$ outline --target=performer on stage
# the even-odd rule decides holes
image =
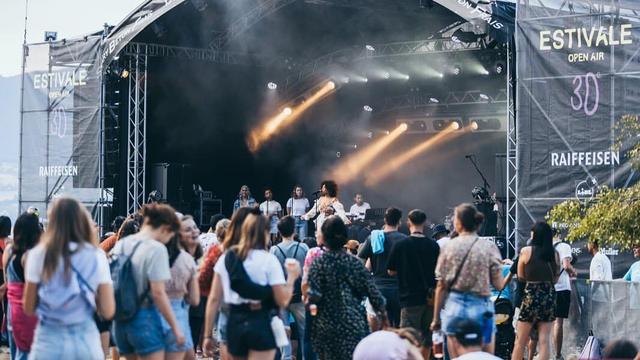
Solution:
[[[278,221],[282,214],[282,208],[279,202],[273,200],[273,194],[271,189],[266,189],[264,195],[265,201],[261,203],[259,207],[262,212],[265,216],[270,219],[270,225],[271,245],[275,244],[276,238],[277,240],[278,231],[277,227]]]
[[[353,221],[360,220],[364,220],[365,218],[366,210],[371,208],[370,204],[364,201],[364,197],[362,193],[356,193],[354,198],[355,204],[352,205],[350,209],[350,214]]]
[[[307,231],[307,221],[301,218],[309,209],[310,205],[309,201],[304,195],[303,189],[300,185],[296,185],[292,193],[292,197],[287,200],[286,206],[287,210],[287,214],[292,216],[296,219],[295,231],[298,235],[299,241],[303,241],[306,237]]]
[[[251,195],[249,187],[247,185],[243,185],[240,190],[237,200],[235,200],[233,207],[234,214],[239,208],[244,207],[257,207],[257,202]]]
[[[338,188],[337,184],[331,180],[326,180],[321,183],[321,190],[322,196],[314,202],[314,204],[311,208],[302,218],[304,220],[310,220],[317,216],[315,220],[316,229],[320,229],[326,218],[332,215],[337,215],[347,224],[351,223],[346,215],[343,204],[337,199]]]

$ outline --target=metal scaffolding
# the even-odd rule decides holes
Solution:
[[[507,115],[507,128],[506,177],[507,181],[506,192],[506,210],[505,208],[507,250],[506,257],[510,259],[509,249],[516,249],[517,237],[518,209],[518,165],[517,148],[518,140],[516,126],[515,89],[515,78],[512,69],[514,62],[513,53],[511,50],[511,44],[507,43],[506,67],[507,81],[506,97]]]
[[[127,195],[126,204],[128,214],[134,213],[145,203],[145,179],[146,157],[146,127],[147,83],[147,47],[140,44],[134,45],[134,51],[129,56],[129,71],[128,122],[127,169]]]
[[[404,95],[391,97],[386,99],[381,112],[386,112],[407,109],[411,109],[431,107],[489,104],[506,104],[508,100],[507,89],[501,89],[498,93],[493,95],[484,93],[478,90],[468,91],[454,91],[448,92],[445,98],[441,99],[436,99],[438,102],[434,102],[434,94],[422,92],[411,92]]]

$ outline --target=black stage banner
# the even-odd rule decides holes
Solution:
[[[101,34],[95,34],[78,39],[67,39],[59,41],[27,45],[25,49],[25,69],[23,75],[23,101],[21,111],[21,153],[19,210],[23,211],[30,206],[38,207],[42,215],[53,198],[60,195],[70,195],[87,204],[95,203],[99,197],[100,130],[101,88],[102,80],[99,69]]]
[[[148,26],[170,10],[184,2],[184,0],[146,0],[113,29],[110,32],[104,42],[101,58],[102,67],[106,67],[113,59],[134,37]]]
[[[553,205],[567,199],[588,199],[594,196],[598,186],[625,187],[636,182],[638,177],[633,170],[627,156],[630,144],[618,149],[613,146],[617,135],[614,127],[624,115],[640,115],[640,58],[638,54],[640,50],[640,2],[609,0],[538,1],[518,0],[516,44],[517,52],[517,137],[518,239],[520,247],[528,238],[530,229],[534,221],[542,219]],[[611,248],[604,251],[610,255],[616,254],[614,276],[619,276],[627,270],[631,260],[630,255]],[[590,259],[582,244],[574,244],[574,252],[580,251]],[[588,260],[580,268],[588,273]]]

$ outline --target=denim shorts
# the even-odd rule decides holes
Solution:
[[[218,316],[216,328],[216,337],[218,342],[222,343],[226,343],[227,341],[227,331],[228,315],[221,309],[218,314]]]
[[[123,355],[131,354],[146,355],[159,351],[164,350],[166,345],[165,336],[162,325],[161,316],[155,306],[151,306],[146,308],[140,308],[135,316],[130,320],[125,322],[121,321],[114,321],[114,336],[118,350]]]
[[[191,334],[191,329],[189,323],[189,307],[183,299],[170,299],[171,306],[176,319],[177,323],[186,339],[185,343],[181,346],[177,346],[175,336],[168,322],[162,317],[161,318],[166,344],[165,349],[166,352],[183,352],[187,351],[193,347],[193,342]]]
[[[67,359],[71,360],[75,359],[82,360],[104,360],[104,354],[100,340],[100,336],[93,318],[88,318],[82,323],[71,325],[61,325],[56,323],[50,324],[41,321],[36,328],[34,339],[29,354],[28,359],[33,360],[48,360]]]
[[[479,324],[482,330],[483,340],[483,344],[491,343],[492,337],[496,330],[494,318],[494,305],[489,297],[481,297],[468,293],[451,292],[449,295],[442,313],[442,327],[447,335],[455,331],[449,325],[450,321],[455,318],[463,318],[475,321]]]

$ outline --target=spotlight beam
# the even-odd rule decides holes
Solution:
[[[250,150],[255,153],[264,143],[274,136],[285,127],[289,126],[303,114],[307,110],[316,103],[328,95],[336,89],[336,85],[333,81],[329,81],[305,101],[293,109],[288,107],[284,108],[280,113],[272,117],[258,127],[253,129],[247,138],[247,144]]]
[[[436,135],[428,139],[419,145],[394,158],[386,165],[379,167],[368,173],[364,185],[371,186],[378,184],[381,180],[390,175],[397,172],[401,167],[422,153],[434,146],[444,141],[445,139],[450,140],[458,136],[462,135],[465,131],[458,131],[456,125],[453,125],[458,123],[451,123],[447,128]]]
[[[332,178],[339,183],[345,183],[354,179],[360,175],[365,167],[370,163],[387,147],[409,128],[406,123],[402,123],[387,135],[382,137],[357,153],[348,158],[332,171]]]

